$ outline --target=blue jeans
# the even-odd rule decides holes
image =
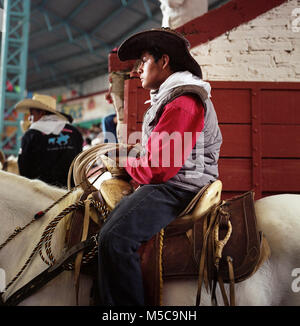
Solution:
[[[144,305],[144,296],[143,283],[138,250],[141,244],[149,240],[163,228],[173,221],[195,196],[195,192],[190,192],[176,187],[165,184],[155,184],[151,185],[143,185],[132,194],[122,199],[109,216],[101,230],[99,236],[98,261],[99,259],[99,287],[101,304],[106,306],[111,305]]]

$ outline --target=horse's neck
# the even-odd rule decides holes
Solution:
[[[48,185],[37,182],[28,182],[21,177],[8,174],[2,178],[0,174],[0,208],[2,213],[0,217],[1,226],[0,239],[8,232],[19,226],[21,227],[30,221],[38,211],[46,209],[52,202],[66,192],[65,191],[57,190],[56,188],[52,189]],[[49,191],[47,194],[47,188]]]
[[[8,178],[6,174],[2,179],[0,174],[0,209],[2,213],[0,216],[1,229],[0,236],[0,244],[13,232],[16,227],[22,227],[32,220],[35,214],[39,211],[46,209],[54,201],[53,197],[57,199],[67,192],[46,185],[38,182],[25,182],[24,178],[19,177],[15,178]],[[46,227],[54,217],[78,198],[79,192],[69,195],[63,202],[62,202],[51,209],[48,213],[38,220],[37,220],[19,234],[4,248],[0,252],[0,265],[6,272],[7,282],[10,281],[21,268],[39,241]],[[37,254],[17,285],[17,288],[48,267],[40,258],[39,254]],[[64,243],[66,218],[58,224],[53,237],[52,242],[53,253],[55,258],[58,258],[62,251]],[[16,290],[16,288],[12,288],[8,293]]]
[[[47,185],[46,183],[36,180],[31,180],[12,174],[0,171],[0,209],[2,213],[0,216],[1,229],[0,236],[0,241],[2,240],[17,227],[22,227],[32,220],[37,212],[45,210],[56,201],[66,194],[66,190]],[[66,207],[75,202],[79,196],[81,191],[77,190],[69,195],[69,196],[60,203],[54,206],[45,217],[41,218],[42,222],[35,223],[39,224],[56,215]]]

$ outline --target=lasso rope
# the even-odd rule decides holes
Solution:
[[[159,252],[159,283],[160,281],[159,288],[159,303],[161,307],[163,304],[163,297],[162,293],[163,289],[163,274],[162,257],[163,247],[164,233],[164,229],[161,229],[160,234]]]
[[[19,278],[31,261],[35,254],[39,251],[40,255],[42,259],[47,265],[51,265],[55,264],[56,260],[55,260],[51,251],[51,239],[54,231],[57,225],[62,219],[64,217],[69,214],[76,209],[81,208],[85,206],[85,201],[78,201],[77,203],[73,204],[66,208],[59,214],[48,224],[43,233],[39,241],[26,261],[20,270],[16,275],[9,283],[5,288],[4,292],[8,290],[9,287]],[[42,247],[44,243],[45,245],[46,251],[49,261],[43,256],[42,251]],[[93,200],[90,200],[91,205],[96,208],[99,207],[99,203]],[[105,212],[105,208],[102,208],[101,212]],[[92,258],[89,252],[89,260]],[[95,254],[95,247],[93,251]]]
[[[82,180],[80,183],[72,188],[65,194],[54,202],[48,207],[44,210],[40,211],[34,215],[34,218],[24,226],[22,227],[16,227],[13,233],[10,235],[8,237],[0,246],[0,250],[3,248],[13,239],[21,232],[28,227],[37,220],[41,218],[43,216],[51,209],[58,204],[78,188],[83,185],[86,181],[87,180]],[[98,168],[100,169],[94,171],[91,175],[91,176],[95,174],[100,171],[102,171],[101,172],[94,181],[90,185],[91,188],[93,185],[97,180],[105,171],[106,170],[102,168]]]
[[[105,167],[98,169],[92,173],[89,177],[100,171],[102,171],[92,183],[89,182],[87,175],[101,155],[128,146],[125,144],[107,143],[109,144],[102,144],[96,145],[87,150],[82,152],[75,157],[70,167],[68,177],[68,187],[69,191],[48,207],[46,209],[35,214],[33,219],[23,227],[17,227],[14,231],[0,246],[0,250],[4,247],[21,232],[43,216],[52,208],[65,198],[76,189],[81,186],[84,191],[93,189],[97,190],[93,185],[106,170]],[[39,252],[42,259],[47,265],[52,265],[56,262],[51,251],[51,241],[54,230],[61,219],[79,207],[84,207],[84,201],[78,201],[78,202],[66,208],[48,224],[43,233],[41,238],[20,270],[13,279],[9,282],[4,291],[7,291],[16,281],[24,271],[31,261],[37,252]],[[102,217],[105,219],[108,213],[108,209],[92,199],[91,204],[100,211]],[[91,252],[89,252],[85,261],[90,260],[98,249],[94,247]],[[42,254],[42,247],[45,243],[45,250],[48,257],[48,261]],[[76,187],[70,188],[72,172],[75,186]],[[70,264],[67,267],[72,268]]]
[[[98,160],[102,161],[100,156],[112,153],[116,154],[125,151],[128,155],[128,151],[135,148],[134,152],[135,156],[139,151],[138,145],[136,146],[120,143],[104,143],[95,145],[88,149],[78,154],[74,159],[70,167],[68,177],[68,188],[70,188],[72,174],[73,174],[73,178],[75,185],[81,183],[82,183],[82,187],[85,191],[85,187],[90,187],[91,185],[87,177],[88,174]]]

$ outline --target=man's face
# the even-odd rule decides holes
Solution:
[[[138,67],[137,71],[139,75],[140,79],[142,83],[142,87],[146,89],[155,90],[159,88],[166,78],[164,69],[163,68],[163,58],[159,59],[156,63],[152,55],[147,52],[143,52],[140,58],[141,62]]]
[[[34,108],[30,108],[30,114],[29,119],[31,123],[38,121],[44,114],[45,113],[41,110],[36,109]]]

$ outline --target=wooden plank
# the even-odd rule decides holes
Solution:
[[[244,158],[251,158],[251,125],[237,125],[231,124],[233,125],[220,125],[221,130],[223,138],[223,142],[221,148],[220,157]],[[138,122],[135,126],[135,131],[141,131],[142,127],[142,123]]]
[[[137,122],[142,122],[143,120],[144,115],[145,111],[149,108],[150,104],[151,103],[145,104],[145,100],[149,100],[150,98],[149,90],[145,90],[141,85],[139,85],[137,91],[137,101],[138,111],[137,118]],[[139,82],[140,84],[140,81]]]
[[[300,158],[300,125],[262,125],[262,147],[263,157],[272,157]]]
[[[219,123],[251,123],[251,96],[250,89],[213,89],[212,92],[212,98],[211,98],[217,113]]]
[[[223,138],[223,142],[221,148],[220,157],[251,157],[252,153],[251,148],[251,125],[224,124],[219,124]]]
[[[149,106],[144,104],[145,100],[150,92],[141,88],[141,83],[139,79],[127,79],[124,84],[124,121],[127,125],[127,140],[129,135],[133,132],[137,131],[137,123],[140,123],[142,121],[144,112]]]
[[[131,131],[129,129],[127,136],[127,140],[128,144],[132,144],[141,143],[142,139],[142,131],[141,133],[142,127],[142,123],[137,123],[134,130],[132,130],[134,128],[131,128]]]
[[[299,111],[300,95],[300,86],[298,83],[298,90],[279,90],[275,89],[265,90],[261,91],[261,97],[262,117],[262,123],[277,124],[300,124],[300,115]]]
[[[117,55],[117,51],[115,50],[114,50],[110,52],[108,56],[108,70],[109,72],[116,71],[131,71],[135,64],[136,60],[132,60],[120,61]]]
[[[132,129],[132,125],[136,123],[137,111],[138,110],[136,98],[137,88],[135,84],[135,83],[130,80],[125,80],[124,87],[124,123],[126,123],[128,127],[128,131]]]
[[[262,181],[261,183],[262,175],[262,164],[261,160],[262,156],[261,128],[261,112],[260,99],[261,95],[258,86],[252,88],[252,94],[251,92],[252,100],[252,110],[251,114],[252,122],[251,126],[252,148],[252,183],[256,198],[260,198],[262,194]]]
[[[232,195],[241,193],[252,189],[256,191],[256,199],[265,195],[285,192],[300,193],[300,145],[300,134],[299,111],[296,106],[299,101],[298,95],[300,88],[298,83],[246,82],[231,82],[213,81],[212,86],[212,99],[218,115],[223,138],[219,163],[220,179],[223,183],[224,195],[227,199]],[[146,107],[143,102],[148,98],[140,87],[140,80],[126,82],[132,83],[134,89],[127,90],[125,109],[127,115],[128,127],[132,131],[141,131],[141,123]],[[286,104],[283,108],[282,103]]]
[[[262,159],[262,167],[263,171],[262,175],[263,191],[267,192],[268,191],[288,192],[292,191],[293,192],[300,191],[300,159]]]
[[[220,158],[219,163],[219,178],[223,184],[223,189],[226,191],[247,191],[252,188],[252,184],[251,180],[252,176],[251,171],[251,159],[228,159]]]

